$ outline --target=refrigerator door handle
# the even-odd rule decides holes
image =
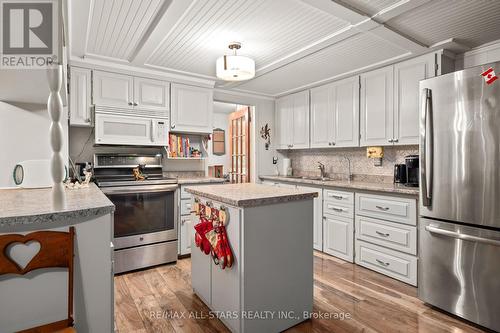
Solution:
[[[422,102],[421,107],[422,107],[420,124],[421,132],[420,138],[421,154],[421,166],[420,170],[421,174],[422,192],[422,202],[423,206],[430,207],[431,205],[432,191],[432,165],[433,153],[432,149],[433,145],[432,130],[432,93],[430,89],[424,88],[422,96]]]
[[[430,233],[437,234],[458,239],[463,240],[481,243],[483,243],[500,247],[500,240],[498,240],[487,238],[470,235],[451,231],[432,226],[433,225],[429,225],[425,227],[425,230],[429,231]]]

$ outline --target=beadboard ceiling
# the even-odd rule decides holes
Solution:
[[[214,80],[217,87],[270,96],[278,96],[391,63],[443,47],[457,53],[500,38],[500,1],[473,0],[225,0],[92,0],[70,2],[70,46],[73,60],[107,62],[177,75],[182,74],[195,79]],[[243,46],[239,53],[253,58],[256,63],[256,78],[245,82],[231,83],[219,81],[215,78],[215,62],[218,56],[229,53],[227,46],[230,41],[239,41]]]

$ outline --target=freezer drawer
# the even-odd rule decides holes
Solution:
[[[500,232],[422,218],[420,224],[420,238],[419,297],[423,301],[483,326],[487,327],[496,331],[500,331],[500,286],[499,280],[500,272]]]

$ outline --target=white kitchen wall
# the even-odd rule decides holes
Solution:
[[[50,119],[45,105],[41,104],[36,104],[18,103],[14,105],[0,101],[0,152],[1,156],[0,171],[0,187],[16,187],[12,177],[13,169],[18,162],[26,160],[39,159],[50,159],[52,155],[52,151],[49,142],[49,133]],[[68,141],[67,108],[63,114],[62,122],[65,135],[63,149],[65,160],[67,160],[68,150]]]

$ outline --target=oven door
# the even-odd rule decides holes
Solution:
[[[112,201],[115,206],[114,223],[114,241],[115,249],[120,249],[175,240],[177,239],[177,205],[178,197],[177,185],[135,185],[133,186],[111,187],[101,188],[104,193]]]

